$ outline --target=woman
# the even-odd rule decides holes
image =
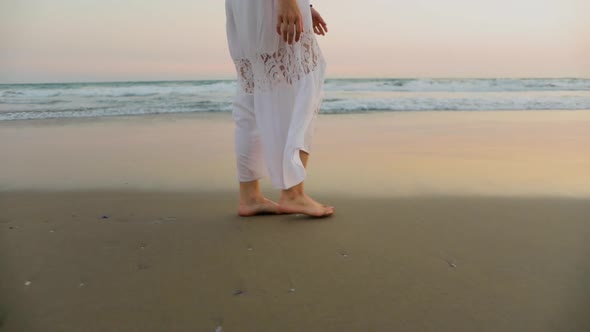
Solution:
[[[319,203],[306,194],[303,187],[314,124],[323,98],[323,87],[326,63],[313,32],[323,35],[327,32],[326,23],[310,4],[308,0],[226,0],[226,26],[229,51],[236,68],[239,85],[233,101],[232,115],[235,121],[235,147],[238,178],[240,185],[240,197],[238,215],[249,216],[265,213],[299,213],[317,217],[329,216],[334,213],[334,207]],[[281,189],[281,196],[278,204],[264,197],[260,189],[258,180],[269,175],[274,188]]]

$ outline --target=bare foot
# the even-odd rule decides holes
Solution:
[[[279,201],[279,205],[278,210],[282,213],[299,213],[304,214],[315,217],[324,217],[332,215],[335,211],[334,207],[322,204],[317,202],[310,197],[306,194],[302,194],[295,197],[287,197],[287,195],[283,195]]]
[[[243,216],[251,216],[263,214],[279,214],[278,204],[266,198],[262,198],[252,202],[240,202],[238,209],[238,215]]]

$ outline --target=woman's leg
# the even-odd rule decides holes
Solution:
[[[278,204],[264,197],[260,189],[259,182],[257,179],[252,181],[244,182],[240,182],[240,195],[238,213],[241,216],[251,216],[261,214],[274,214],[279,213],[278,208]]]
[[[250,94],[244,94],[240,93],[234,97],[232,115],[235,122],[235,146],[237,173],[240,186],[240,194],[239,199],[238,214],[242,216],[249,216],[267,213],[278,213],[278,204],[265,198],[261,191],[258,180],[268,175],[262,153],[261,139],[254,114],[254,109],[253,96]]]
[[[290,188],[281,191],[281,196],[278,208],[281,213],[300,213],[312,216],[321,217],[330,215],[334,213],[334,207],[330,206],[324,205],[314,200],[304,192],[304,182],[300,182],[300,183]],[[307,162],[309,154],[301,150],[299,152],[300,158],[304,166],[307,167]]]

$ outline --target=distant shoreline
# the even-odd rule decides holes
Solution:
[[[528,76],[524,77],[516,76],[499,76],[481,77],[477,76],[469,77],[447,77],[443,76],[437,77],[430,76],[416,77],[374,77],[369,76],[365,77],[327,77],[325,81],[336,80],[356,80],[360,81],[373,80],[408,80],[421,79],[444,80],[472,80],[515,79],[571,79],[590,80],[590,77],[578,76],[557,76],[553,77],[537,76]],[[85,81],[50,81],[28,82],[0,82],[0,88],[4,85],[34,85],[38,84],[42,85],[63,84],[105,84],[128,83],[163,83],[186,82],[220,81],[235,81],[235,77],[223,77],[221,78],[185,79],[173,80],[107,80]]]

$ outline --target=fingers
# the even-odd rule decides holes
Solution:
[[[317,25],[314,25],[314,32],[319,35],[323,35],[323,31],[321,29],[319,24],[315,24]]]
[[[320,23],[324,31],[326,32],[328,31],[326,22],[323,20],[324,19],[320,17],[319,19],[319,23]]]
[[[321,35],[321,33],[318,28],[318,25],[314,25],[313,28],[315,33],[319,35],[320,33]]]
[[[285,42],[288,42],[288,29],[289,25],[288,22],[284,22],[281,26],[282,32],[282,37]]]
[[[289,44],[299,41],[302,31],[302,25],[300,21],[296,22],[292,22],[288,21],[288,22],[283,24],[282,26],[283,34],[283,40]]]
[[[300,40],[303,30],[303,24],[302,19],[297,17],[283,16],[279,16],[277,20],[277,24],[276,29],[277,33],[282,36],[283,40],[289,44],[291,44]]]
[[[314,28],[314,32],[319,35],[325,35],[325,32],[327,32],[327,28],[319,23],[315,23],[313,27]]]
[[[317,12],[312,15],[313,25],[314,32],[319,35],[325,35],[325,34],[328,30],[327,25],[323,18]]]
[[[325,32],[328,32],[327,25],[323,20],[320,22],[320,23],[322,27]]]
[[[301,38],[301,34],[302,34],[304,29],[303,27],[303,23],[301,19],[299,20],[298,20],[297,24],[296,41],[299,41]]]
[[[288,38],[287,43],[292,45],[294,37],[295,33],[295,27],[293,23],[291,22],[289,22],[288,27],[288,35],[287,33]]]
[[[281,31],[282,17],[279,15],[277,19],[277,21],[276,32],[280,35],[281,35]]]

